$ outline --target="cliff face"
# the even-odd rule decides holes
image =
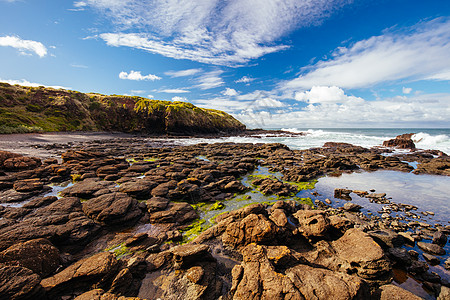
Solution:
[[[60,90],[42,87],[26,87],[4,83],[0,83],[0,133],[17,132],[23,132],[35,130],[50,131],[107,131],[138,132],[154,134],[188,134],[233,133],[245,130],[245,126],[233,117],[225,112],[197,107],[189,103],[152,100],[146,98],[114,95],[108,96],[92,93],[87,94],[74,91]]]

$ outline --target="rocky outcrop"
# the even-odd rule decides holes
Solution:
[[[44,299],[45,293],[40,283],[40,276],[34,273],[29,269],[19,266],[11,266],[0,264],[0,299],[23,300]]]
[[[406,149],[415,150],[416,148],[415,144],[411,138],[414,134],[415,133],[410,133],[408,134],[404,134],[400,135],[393,139],[389,140],[383,142],[383,146],[386,147],[393,147],[401,149]]]
[[[50,297],[56,297],[73,293],[81,289],[95,285],[100,288],[106,286],[111,283],[118,271],[120,263],[115,257],[114,255],[108,252],[103,252],[79,261],[70,266],[58,273],[41,281],[42,286]]]
[[[190,103],[153,100],[140,97],[122,96],[115,95],[111,96],[96,94],[86,94],[74,91],[56,90],[51,88],[12,86],[6,83],[0,83],[0,120],[4,120],[5,133],[32,130],[55,131],[73,131],[78,130],[103,131],[141,132],[153,134],[203,134],[236,133],[244,131],[246,126],[228,114],[217,110],[199,108]]]

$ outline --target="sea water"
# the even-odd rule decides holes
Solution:
[[[382,146],[383,141],[395,138],[398,135],[408,133],[414,133],[412,138],[418,149],[430,149],[443,151],[445,153],[450,154],[450,129],[444,129],[402,128],[378,128],[374,129],[366,128],[344,128],[340,129],[332,128],[315,129],[301,128],[280,128],[283,130],[295,133],[306,133],[301,136],[294,136],[267,134],[263,134],[247,137],[238,136],[217,138],[200,138],[178,139],[178,143],[183,144],[211,143],[224,142],[249,143],[282,143],[294,150],[299,150],[320,147],[326,142],[343,142],[365,147]]]

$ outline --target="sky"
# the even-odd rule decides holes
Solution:
[[[84,0],[80,1],[50,0],[0,0],[0,81],[31,86],[48,86],[86,92],[139,96],[152,99],[189,102],[201,107],[223,110],[231,114],[251,128],[391,128],[450,128],[450,0],[197,0]]]

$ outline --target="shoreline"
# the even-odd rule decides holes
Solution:
[[[435,269],[424,260],[415,259],[398,241],[400,234],[414,231],[406,235],[416,243],[426,239],[429,246],[436,233],[450,234],[450,227],[446,224],[427,224],[413,217],[415,211],[403,210],[413,222],[396,217],[394,207],[405,209],[387,194],[376,199],[391,208],[393,215],[376,219],[362,214],[354,201],[345,198],[352,193],[363,193],[338,187],[343,206],[333,207],[320,196],[314,180],[326,174],[340,176],[360,170],[394,170],[400,172],[434,172],[438,169],[433,162],[448,161],[448,157],[436,158],[428,153],[410,153],[385,157],[379,148],[368,149],[343,143],[327,143],[324,147],[305,150],[292,150],[281,144],[245,144],[231,143],[215,144],[175,145],[172,139],[153,141],[149,137],[93,133],[84,135],[79,133],[58,134],[16,136],[10,144],[44,154],[42,165],[28,158],[11,158],[14,162],[28,163],[29,169],[20,169],[22,164],[9,164],[0,181],[2,199],[15,203],[25,200],[21,206],[0,208],[0,250],[10,252],[13,247],[28,247],[29,242],[37,243],[35,238],[45,238],[58,254],[59,269],[50,271],[36,287],[54,300],[70,292],[63,286],[77,278],[64,278],[73,267],[101,257],[105,264],[117,260],[119,265],[103,266],[110,271],[102,276],[118,276],[116,269],[131,273],[131,278],[117,278],[123,285],[130,280],[140,287],[128,290],[114,290],[109,280],[104,279],[104,288],[120,295],[154,298],[156,291],[149,288],[156,273],[168,285],[176,284],[171,279],[181,280],[190,272],[201,272],[207,286],[215,286],[213,278],[224,276],[227,293],[236,293],[231,286],[245,284],[240,277],[234,277],[235,268],[242,268],[260,278],[272,276],[260,270],[252,270],[247,262],[255,260],[280,275],[278,268],[295,272],[306,268],[309,275],[321,272],[345,282],[358,282],[357,293],[368,293],[375,297],[382,287],[391,288],[392,266],[418,274],[414,278],[430,285],[435,295],[448,286],[448,277],[427,271]],[[73,185],[63,189],[59,198],[41,196],[49,191],[50,183],[57,184],[73,180]],[[357,249],[372,249],[373,257],[364,252],[341,254],[347,251],[346,243]],[[138,260],[144,268],[125,271],[124,266]],[[322,260],[319,254],[325,244],[333,261]],[[157,293],[184,295],[183,291],[164,290],[158,286]],[[403,266],[398,251],[407,256],[410,262]],[[273,259],[269,251],[280,251],[280,261]],[[328,297],[339,296],[342,291],[328,290]],[[321,286],[310,282],[307,288],[321,290]],[[188,265],[176,265],[187,254]],[[415,169],[408,163],[407,159],[419,161]],[[248,233],[228,229],[242,228],[252,228]],[[223,274],[215,270],[217,264],[224,264]],[[376,270],[367,269],[365,263],[378,265]],[[90,293],[86,286],[74,294]],[[415,246],[417,258],[425,253]],[[386,232],[388,240],[376,240]],[[58,223],[58,217],[67,220],[64,224]],[[299,197],[300,190],[309,195]],[[49,224],[60,233],[49,230]],[[54,160],[62,153],[62,161]],[[364,265],[355,257],[363,257]],[[442,258],[437,266],[445,266]],[[315,209],[311,210],[308,204],[315,204]],[[94,283],[100,280],[96,277],[89,282]],[[443,249],[449,249],[446,239]],[[59,234],[69,237],[60,240]],[[200,218],[204,212],[208,220]],[[366,276],[373,271],[377,276]]]

